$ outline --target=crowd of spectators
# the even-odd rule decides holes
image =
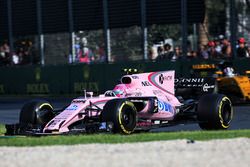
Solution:
[[[172,46],[168,43],[162,45],[156,47],[158,48],[152,47],[149,52],[149,56],[151,60],[160,61],[164,60],[175,61],[179,59],[198,59],[196,58],[205,59],[231,59],[233,56],[231,44],[229,40],[224,38],[220,39],[218,39],[210,41],[205,45],[200,45],[198,51],[192,50],[188,50],[187,55],[183,56],[181,49],[181,47],[177,45],[173,49]],[[240,58],[241,58],[245,57],[250,58],[250,47],[248,47],[244,38],[239,38],[237,41],[237,45],[236,56]]]
[[[217,38],[219,39],[209,41],[206,45],[200,45],[198,50],[188,50],[187,56],[182,54],[181,46],[177,45],[173,47],[168,43],[156,47],[152,47],[149,52],[149,59],[156,61],[176,61],[180,59],[190,60],[199,58],[200,59],[231,59],[233,56],[231,44],[229,40],[225,38]],[[0,66],[7,66],[20,65],[35,64],[39,63],[39,59],[33,51],[33,43],[29,40],[19,40],[15,42],[13,52],[10,51],[10,47],[7,41],[0,43]],[[75,45],[75,53],[73,56],[69,56],[70,60],[68,61],[71,63],[84,63],[88,64],[95,63],[106,63],[106,57],[103,45],[97,46],[93,48],[88,46],[87,38],[83,37]],[[250,47],[248,47],[245,39],[240,37],[237,41],[237,48],[236,53],[238,58],[250,57]]]
[[[10,64],[10,48],[7,41],[5,41],[1,44],[0,45],[0,66],[6,65]]]
[[[1,45],[0,43],[0,66],[4,66],[23,65],[32,64],[35,62],[33,57],[32,56],[32,42],[28,40],[19,40],[15,43],[14,47],[14,51],[11,52],[10,49],[10,45],[9,47],[8,41],[4,41]]]
[[[77,40],[76,44],[75,45],[75,55],[73,55],[73,59],[68,62],[73,63],[83,63],[87,64],[98,63],[102,63],[106,62],[106,58],[105,53],[104,46],[96,46],[93,48],[89,47],[88,44],[87,38],[83,37],[81,40]]]

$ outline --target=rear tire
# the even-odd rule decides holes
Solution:
[[[133,103],[126,99],[114,99],[107,102],[104,107],[101,115],[102,119],[102,122],[112,122],[113,124],[113,132],[116,133],[131,134],[134,130],[136,126],[137,120],[137,112],[135,107]]]
[[[209,94],[201,97],[198,104],[197,113],[197,118],[199,122],[199,125],[201,129],[209,130],[228,129],[231,121],[233,117],[233,111],[232,104],[230,100],[227,96],[220,94]]]
[[[55,114],[53,113],[53,109],[52,105],[48,102],[44,100],[35,100],[25,104],[22,108],[20,113],[20,117],[19,119],[21,131],[24,130],[24,131],[31,128],[38,128],[42,130],[47,123],[52,119],[54,118]]]

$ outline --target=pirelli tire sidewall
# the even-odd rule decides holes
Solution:
[[[230,125],[231,121],[233,117],[233,109],[232,104],[230,100],[227,96],[220,94],[209,94],[201,97],[198,104],[197,111],[197,118],[199,122],[199,126],[203,129],[209,130],[224,129],[228,129]]]
[[[53,108],[51,104],[48,101],[44,100],[32,100],[24,105],[21,110],[20,115],[19,121],[21,126],[23,127],[27,126],[32,127],[42,127],[52,119],[53,119],[55,115],[53,112]]]
[[[103,111],[101,115],[102,118],[101,118],[103,122],[112,122],[113,124],[113,131],[114,133],[131,134],[134,130],[136,126],[137,120],[137,112],[135,107],[133,103],[126,99],[115,99],[108,101],[105,105]]]

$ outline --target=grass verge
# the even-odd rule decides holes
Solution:
[[[221,139],[241,137],[246,137],[250,138],[250,130],[228,130],[226,131],[191,131],[171,132],[149,133],[140,133],[129,135],[97,134],[79,135],[57,136],[32,137],[12,136],[0,136],[0,146],[34,146],[55,145],[69,145],[78,144],[101,143],[125,143],[144,142],[153,141],[172,140],[179,139],[202,140]],[[0,124],[0,134],[3,135],[5,131],[4,126]]]

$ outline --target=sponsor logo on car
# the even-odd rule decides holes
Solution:
[[[204,92],[208,92],[208,89],[214,88],[216,86],[212,85],[208,85],[208,83],[206,83],[202,86],[204,87],[202,88]]]
[[[205,80],[204,78],[176,78],[175,81],[175,85],[186,87],[202,87]]]
[[[154,95],[159,95],[163,94],[161,90],[154,90],[152,91]]]
[[[133,79],[139,79],[139,77],[137,76],[132,76]]]
[[[166,79],[168,81],[171,80],[172,80],[172,76],[165,76],[162,74],[161,73],[159,77],[159,81],[162,85]]]
[[[78,109],[78,106],[76,105],[71,105],[67,108],[65,109],[68,110],[74,111]]]
[[[153,85],[149,82],[147,81],[143,81],[141,82],[142,86],[151,86]]]
[[[192,68],[195,69],[215,69],[216,67],[216,65],[214,64],[195,64],[197,65],[192,65]]]
[[[158,109],[161,111],[169,112],[173,112],[173,109],[171,105],[165,102],[159,101],[158,102]]]
[[[200,83],[204,82],[204,78],[176,78],[175,81],[175,83]]]

